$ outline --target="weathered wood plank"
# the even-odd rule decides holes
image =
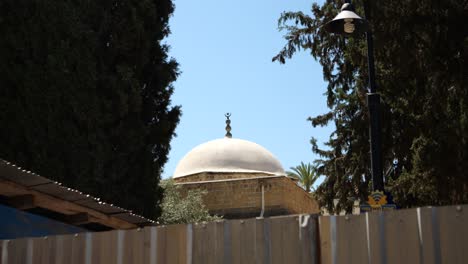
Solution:
[[[428,264],[433,264],[440,263],[440,241],[438,231],[438,225],[436,221],[434,221],[433,214],[435,217],[435,208],[425,207],[427,208],[417,208],[417,213],[419,232],[418,231],[421,253],[421,263]],[[436,232],[433,231],[436,230]]]
[[[192,227],[193,241],[192,258],[193,264],[202,264],[208,261],[209,255],[208,257],[207,251],[208,247],[207,245],[206,247],[204,242],[206,238],[206,235],[204,229],[205,229],[203,225],[199,224],[194,224]]]
[[[325,264],[331,264],[332,262],[331,234],[330,229],[330,220],[331,216],[320,216],[318,222],[319,220],[319,229],[320,251],[320,263]]]
[[[318,229],[317,224],[317,220],[314,216],[308,215],[302,215],[299,220],[299,236],[300,250],[301,262],[299,263],[306,264],[314,264],[318,263],[318,258],[317,231]]]
[[[93,233],[92,239],[92,243],[91,248],[92,248],[91,259],[92,263],[118,263],[117,257],[118,257],[117,251],[118,243],[118,231],[108,231],[106,232],[99,232]]]
[[[269,220],[262,218],[255,220],[255,259],[256,263],[269,263],[269,248],[265,248],[269,246],[269,242],[267,236],[269,235],[265,232],[265,228],[269,227],[268,226],[265,222]]]
[[[386,249],[387,263],[401,263],[405,262],[410,263],[420,263],[420,257],[421,253],[419,241],[419,232],[417,211],[413,209],[409,210],[388,211],[384,213],[385,219]]]
[[[144,243],[144,233],[142,229],[135,229],[131,230],[122,231],[126,234],[125,235],[123,247],[124,250],[123,255],[123,263],[143,263],[145,246]]]
[[[91,218],[88,213],[84,212],[79,213],[73,214],[72,214],[64,216],[63,221],[73,225],[80,225],[84,224],[89,223],[91,222]]]
[[[166,262],[162,263],[186,264],[186,254],[187,250],[186,245],[187,247],[186,240],[186,225],[171,225],[166,227]]]
[[[157,244],[157,227],[153,226],[149,226],[151,227],[146,227],[142,230],[143,234],[143,262],[141,263],[150,264],[156,264]]]
[[[9,240],[2,240],[4,241],[0,241],[0,263],[7,263],[8,259],[7,260],[8,252],[8,246]]]
[[[33,263],[42,264],[48,264],[52,263],[53,255],[54,254],[51,250],[52,246],[51,246],[54,241],[50,238],[48,237],[44,237],[40,238],[34,238],[32,239],[33,247],[33,253],[32,255]]]
[[[437,208],[437,214],[439,229],[441,260],[442,263],[466,263],[468,260],[468,205],[462,205],[458,206],[450,206]]]
[[[256,227],[255,223],[256,219],[248,219],[241,222],[240,227],[240,263],[245,264],[255,264],[255,241]]]
[[[271,256],[270,260],[272,264],[279,264],[283,263],[283,262],[284,256],[283,258],[284,252],[282,246],[283,246],[282,239],[283,241],[282,234],[283,234],[282,229],[283,228],[281,218],[270,218],[270,226],[269,224],[270,230],[270,252]]]
[[[218,263],[223,263],[224,255],[224,222],[226,221],[218,221],[214,223],[212,223],[212,224],[214,228],[213,241],[214,245],[215,245],[213,254],[214,256],[213,263],[217,264]]]
[[[7,205],[16,208],[20,210],[24,210],[36,207],[35,203],[34,202],[34,196],[30,194],[22,194],[24,195],[19,195],[8,197],[7,197],[5,201]]]
[[[297,216],[293,217],[281,217],[281,221],[282,239],[284,253],[283,254],[283,263],[300,263],[301,261],[300,249],[299,238],[299,220]]]
[[[336,249],[335,251],[336,263],[349,263],[364,264],[368,263],[367,239],[366,226],[366,220],[364,215],[348,215],[344,216],[336,217]]]
[[[0,188],[4,194],[8,194],[9,196],[28,195],[33,195],[34,206],[45,208],[52,211],[67,215],[81,212],[88,213],[92,221],[114,228],[126,229],[137,228],[135,224],[127,222],[115,217],[107,215],[103,213],[78,204],[61,199],[33,190],[27,188],[18,184],[8,181],[0,180]]]
[[[158,226],[157,229],[157,255],[156,259],[158,264],[163,263],[168,263],[167,250],[168,245],[167,245],[166,241],[167,235],[167,227],[165,226]]]
[[[241,252],[241,242],[240,244],[241,236],[240,232],[241,228],[241,221],[243,222],[245,220],[243,220],[233,220],[229,221],[230,225],[231,243],[230,242],[231,247],[230,254],[230,258],[231,264],[242,264],[240,256]]]
[[[296,261],[297,253],[294,257],[292,252],[299,252],[299,248],[298,241],[299,237],[298,228],[298,222],[296,217],[275,217],[270,219],[271,247],[271,263],[294,263],[290,261]]]
[[[192,262],[195,264],[197,263],[208,264],[222,263],[223,244],[222,233],[223,223],[211,222],[213,223],[204,223],[194,224],[192,227],[193,240],[192,245],[193,250],[192,253]],[[220,234],[217,234],[219,230]]]
[[[71,254],[70,259],[65,258],[67,262],[68,261],[71,261],[71,264],[80,264],[85,263],[85,244],[86,240],[85,239],[86,233],[79,233],[81,234],[77,234],[73,235],[71,242]]]
[[[370,263],[377,263],[386,264],[386,242],[385,221],[383,212],[370,212],[372,213],[367,213],[363,216],[366,218],[366,228],[368,239],[368,243]]]
[[[13,239],[8,242],[7,263],[10,264],[24,264],[28,263],[28,239]]]

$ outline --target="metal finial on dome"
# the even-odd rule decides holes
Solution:
[[[224,135],[228,138],[232,138],[232,134],[230,133],[231,129],[230,123],[231,123],[230,119],[231,113],[226,113],[225,116],[227,118],[226,121],[226,135]]]

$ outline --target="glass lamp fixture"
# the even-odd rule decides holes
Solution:
[[[340,13],[331,21],[325,24],[324,27],[328,32],[344,35],[355,35],[363,33],[368,31],[368,22],[364,19],[359,16],[354,12],[354,6],[350,3],[345,3],[342,7]]]
[[[353,22],[353,19],[351,18],[345,18],[344,21],[344,32],[350,34],[352,34],[353,33],[355,29],[355,25],[351,22]]]

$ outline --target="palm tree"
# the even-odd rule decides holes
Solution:
[[[293,167],[289,168],[293,171],[287,171],[287,175],[298,180],[300,185],[308,192],[311,192],[311,188],[314,192],[315,190],[313,186],[313,185],[319,177],[320,176],[317,172],[317,169],[309,163],[305,164],[306,163],[301,162],[301,164],[295,167]]]

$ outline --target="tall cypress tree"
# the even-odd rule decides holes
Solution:
[[[171,106],[172,84],[178,76],[178,63],[167,55],[168,46],[161,42],[169,33],[168,20],[173,11],[172,0],[72,1],[51,1],[7,0],[0,3],[0,125],[0,157],[75,188],[96,195],[104,200],[153,218],[159,216],[159,203],[162,193],[158,185],[163,166],[166,162],[171,140],[181,112],[178,106]]]
[[[466,1],[454,0],[427,0],[381,1],[355,0],[354,4],[358,14],[364,15],[363,4],[369,4],[371,16],[370,22],[374,37],[377,87],[382,99],[383,159],[386,187],[393,195],[396,203],[403,207],[430,205],[441,205],[468,202],[468,68],[468,32],[464,25],[468,12]],[[309,119],[314,127],[332,124],[336,127],[324,149],[318,147],[316,140],[312,138],[312,150],[322,157],[317,162],[326,179],[317,192],[320,202],[330,210],[350,210],[352,197],[366,200],[371,187],[368,123],[368,110],[366,102],[367,84],[367,63],[365,38],[347,38],[327,32],[320,27],[335,17],[344,2],[327,0],[323,5],[312,4],[312,16],[299,12],[284,12],[279,19],[280,28],[286,30],[287,45],[272,59],[283,63],[301,49],[307,50],[322,65],[324,78],[328,83],[326,94],[329,112]],[[339,199],[338,207],[334,208],[333,199]]]

